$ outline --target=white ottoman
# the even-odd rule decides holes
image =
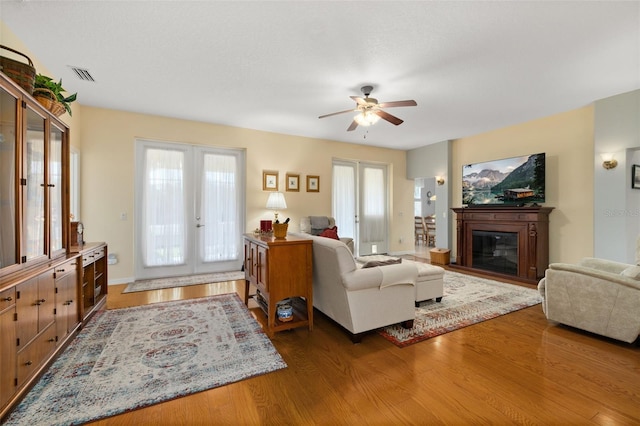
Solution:
[[[401,259],[403,263],[412,263],[418,268],[418,276],[415,287],[415,303],[416,307],[423,301],[433,299],[437,302],[441,301],[444,294],[444,284],[443,280],[444,272],[444,268],[430,264],[405,259]],[[364,263],[371,261],[384,261],[398,258],[386,255],[367,255],[355,259],[357,267],[361,268]]]
[[[415,288],[415,305],[418,306],[420,302],[431,299],[435,299],[437,303],[440,302],[444,294],[444,285],[443,278],[445,270],[441,267],[420,262],[414,262],[418,269],[418,277]]]

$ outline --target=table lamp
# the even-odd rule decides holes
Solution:
[[[282,210],[287,208],[287,205],[284,196],[283,192],[271,192],[268,198],[266,208],[274,211],[275,215],[275,223],[279,223],[278,220],[278,210]]]

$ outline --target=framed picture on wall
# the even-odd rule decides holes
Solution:
[[[632,188],[635,189],[640,189],[640,165],[633,165],[632,168]]]
[[[299,180],[300,176],[299,174],[287,173],[286,176],[286,191],[290,191],[297,192],[299,191]]]
[[[307,192],[319,192],[319,176],[312,176],[308,175],[307,178]]]
[[[278,171],[263,171],[263,190],[268,191],[278,191]]]

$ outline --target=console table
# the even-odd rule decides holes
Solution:
[[[245,299],[245,305],[248,301],[250,283],[256,286],[257,292],[254,298],[267,316],[267,326],[265,333],[272,338],[275,332],[298,327],[308,326],[309,330],[313,330],[312,269],[312,240],[289,235],[284,239],[277,239],[271,236],[264,236],[249,234],[244,234]],[[293,318],[288,321],[282,321],[277,318],[276,311],[277,303],[286,299],[290,299],[293,310]]]
[[[456,266],[492,275],[501,275],[527,282],[534,283],[543,277],[549,261],[549,215],[554,207],[514,207],[493,206],[489,207],[452,208],[456,215],[457,243]]]

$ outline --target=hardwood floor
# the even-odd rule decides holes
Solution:
[[[345,332],[316,310],[313,332],[301,328],[276,334],[272,342],[289,366],[285,369],[99,421],[95,425],[113,425],[282,424],[366,424],[379,425],[410,424],[462,424],[623,425],[640,424],[640,348],[549,323],[538,305],[400,349],[375,333],[365,336],[360,344],[352,344]],[[120,294],[125,286],[110,286],[107,305],[109,309],[236,291],[242,298],[244,281],[136,293]],[[251,310],[259,321],[265,321],[262,312],[250,304]]]

